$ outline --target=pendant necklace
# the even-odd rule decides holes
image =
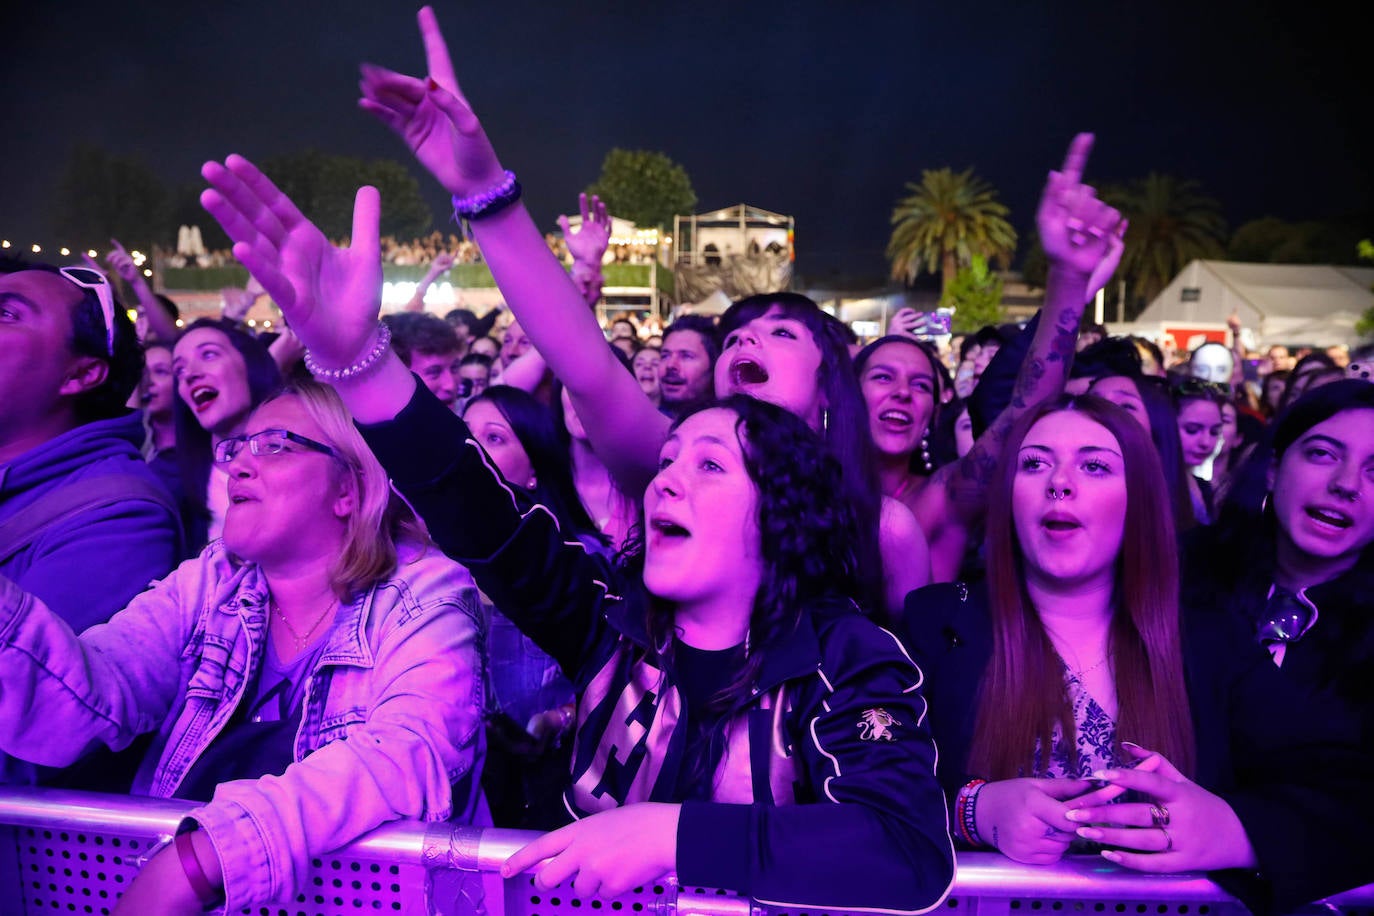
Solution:
[[[270,598],[269,602],[271,607],[276,613],[280,621],[286,628],[295,645],[297,655],[304,648],[308,640],[324,620],[326,616],[335,606],[335,601],[331,599],[311,626],[303,634],[298,632],[275,602],[275,598]]]

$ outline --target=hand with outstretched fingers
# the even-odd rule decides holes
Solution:
[[[432,8],[426,5],[418,13],[419,26],[426,53],[428,75],[425,79],[407,76],[370,64],[361,65],[360,106],[400,136],[421,163],[452,194],[465,198],[498,185],[505,174],[481,125],[457,83],[447,47]]]
[[[977,798],[975,813],[978,832],[985,843],[990,843],[1014,861],[1037,865],[1053,864],[1061,859],[1074,839],[1075,824],[1067,818],[1070,807],[1068,800],[1081,796],[1093,787],[1089,781],[1081,779],[1017,778],[990,782],[982,787]]]
[[[576,263],[584,264],[599,270],[609,244],[612,223],[604,203],[594,194],[590,199],[584,192],[578,196],[581,215],[581,225],[576,233],[572,232],[566,215],[559,215],[558,224],[563,233],[568,249]]]
[[[377,326],[382,284],[379,232],[380,198],[377,189],[365,185],[356,195],[350,248],[336,248],[263,173],[245,158],[232,154],[223,163],[207,162],[201,172],[212,187],[201,194],[202,205],[219,222],[234,243],[233,253],[278,305],[291,327],[320,364],[331,368],[350,366],[371,346]]]
[[[1116,768],[1093,774],[1098,778],[1149,799],[1145,801],[1075,807],[1068,815],[1078,826],[1077,835],[1113,848],[1102,851],[1102,857],[1128,868],[1146,872],[1163,873],[1234,868],[1256,868],[1256,854],[1237,815],[1224,800],[1184,777],[1170,761],[1156,753],[1123,741],[1123,747],[1140,758],[1157,757],[1158,764],[1147,770],[1145,762],[1133,768]]]
[[[501,867],[501,876],[507,878],[531,868],[537,868],[534,884],[545,891],[570,879],[575,893],[580,897],[618,897],[642,885],[650,884],[676,868],[676,841],[680,804],[635,803],[596,814],[544,835],[516,852]]]
[[[1043,247],[1052,268],[1059,267],[1088,277],[1089,293],[1094,293],[1110,279],[1120,261],[1127,224],[1119,212],[1098,198],[1093,188],[1081,182],[1094,139],[1091,133],[1079,133],[1071,143],[1061,170],[1050,172],[1037,212],[1036,220]]]

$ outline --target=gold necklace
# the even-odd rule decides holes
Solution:
[[[1083,675],[1091,672],[1103,666],[1110,658],[1112,654],[1108,653],[1099,660],[1088,667],[1075,670],[1071,669],[1071,672],[1077,679],[1082,680]]]
[[[299,653],[307,643],[308,638],[312,635],[324,620],[326,616],[335,606],[335,601],[331,598],[315,622],[302,634],[297,632],[275,601],[275,598],[269,598],[270,607],[276,612],[278,618],[288,631],[295,644],[296,652]]]

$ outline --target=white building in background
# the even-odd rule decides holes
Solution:
[[[719,265],[730,256],[757,255],[764,252],[791,255],[794,221],[792,217],[742,204],[707,213],[675,217],[674,249],[675,263],[693,265]]]
[[[757,293],[789,289],[792,283],[795,221],[793,217],[742,204],[710,212],[675,217],[672,250],[676,289],[680,303],[703,304],[718,292],[732,300]]]
[[[1225,341],[1226,321],[1233,310],[1238,312],[1243,326],[1253,337],[1247,343],[1255,348],[1272,345],[1325,347],[1357,344],[1361,339],[1354,329],[1356,321],[1374,305],[1374,268],[1248,263],[1205,260],[1195,260],[1188,264],[1136,319],[1134,332],[1154,337],[1170,334],[1180,349],[1192,349],[1205,339]]]

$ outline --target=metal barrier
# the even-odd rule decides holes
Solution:
[[[579,899],[566,890],[540,891],[526,875],[500,883],[494,873],[508,856],[537,835],[526,831],[397,821],[381,827],[342,850],[315,858],[302,890],[292,900],[242,911],[257,916],[338,916],[361,913],[415,914],[473,914],[482,884],[489,888],[487,912],[526,916],[765,916],[763,909],[728,891],[679,887],[671,880],[610,901]],[[108,914],[149,853],[171,833],[192,803],[58,790],[0,789],[0,915],[9,916],[61,913]],[[1149,875],[1120,869],[1096,857],[1070,857],[1053,867],[1020,866],[995,853],[961,854],[955,888],[942,907],[972,916],[1048,916],[1052,914],[1103,914],[1107,916],[1240,916],[1244,908],[1209,880],[1197,875]],[[1374,913],[1374,884],[1322,902],[1325,912]],[[773,910],[766,916],[830,916],[818,912]]]

